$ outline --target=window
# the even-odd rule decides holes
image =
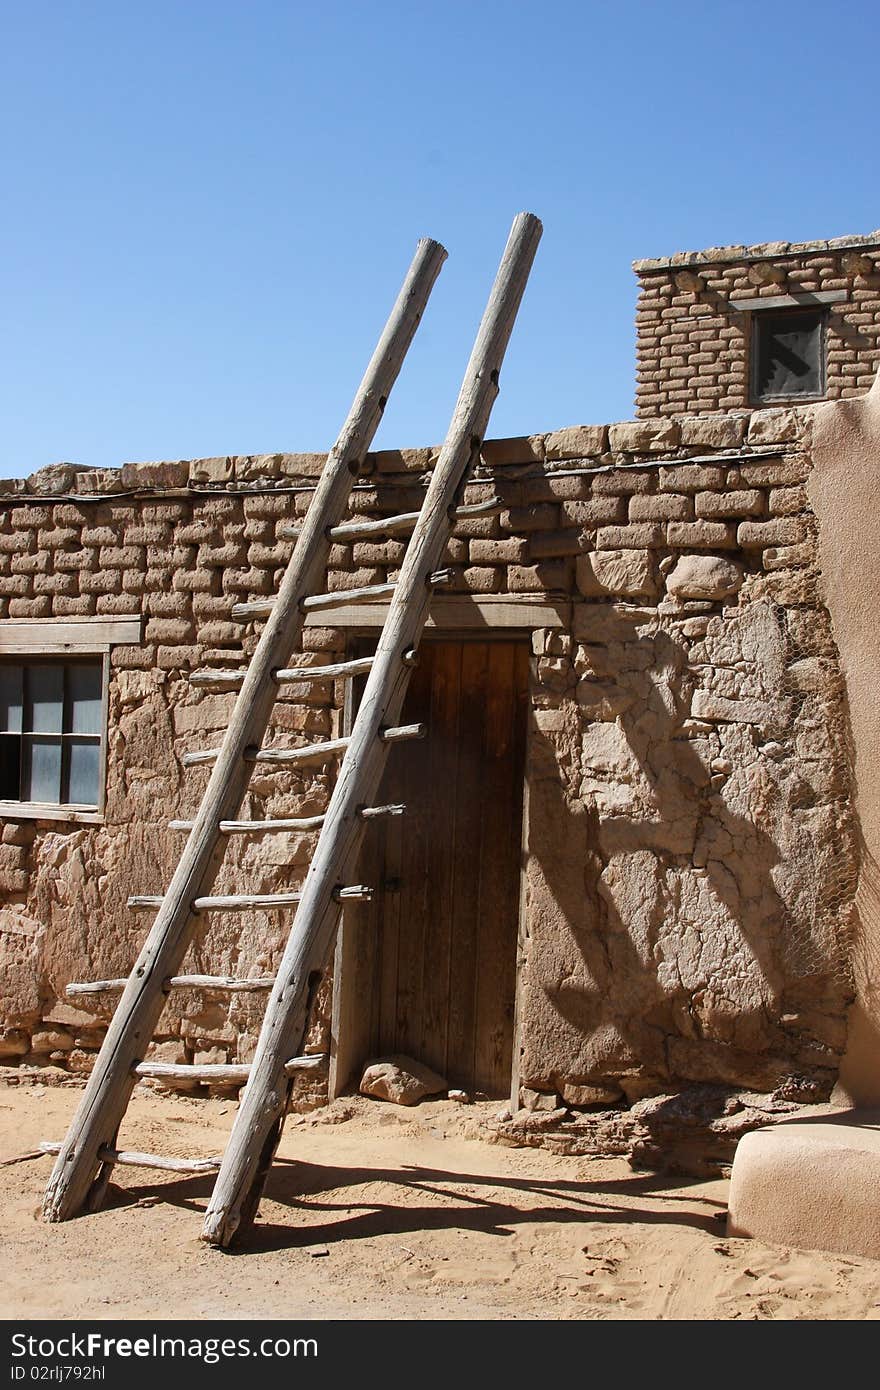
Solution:
[[[97,810],[102,802],[102,771],[104,662],[95,657],[75,660],[3,660],[0,664],[0,799],[7,801]]]
[[[779,311],[753,313],[752,321],[752,398],[757,403],[796,398],[814,398],[823,396],[825,383],[825,311],[813,309],[784,309]]]

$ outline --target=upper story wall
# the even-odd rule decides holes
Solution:
[[[708,412],[733,412],[762,406],[853,397],[869,390],[880,355],[880,231],[867,236],[798,243],[775,242],[757,246],[729,246],[634,262],[640,288],[637,315],[637,413],[641,418]]]

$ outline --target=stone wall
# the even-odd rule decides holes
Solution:
[[[487,443],[466,500],[501,495],[504,513],[459,523],[447,552],[456,592],[482,604],[486,624],[500,595],[532,642],[532,714],[528,753],[528,826],[519,992],[520,1082],[527,1104],[554,1109],[627,1101],[701,1082],[827,1095],[845,1042],[855,853],[837,653],[819,590],[815,521],[807,501],[810,411],[762,411],[752,417],[625,423]],[[270,455],[88,471],[61,465],[2,487],[0,618],[143,614],[144,639],[111,652],[107,801],[100,826],[6,818],[0,848],[0,1047],[8,1063],[88,1070],[113,1000],[65,1000],[67,982],[125,975],[147,930],[144,917],[126,908],[127,895],[164,889],[183,840],[166,822],[193,813],[208,774],[180,766],[183,751],[217,744],[233,697],[199,693],[187,680],[194,667],[244,662],[260,626],[231,622],[232,603],[272,593],[291,549],[278,526],[306,510],[322,456]],[[259,1026],[263,996],[172,992],[152,1052],[165,1060],[250,1060]],[[198,973],[271,974],[289,921],[283,914],[251,913],[206,921],[186,964]],[[232,839],[216,891],[270,891],[300,883],[314,844],[313,834]],[[373,517],[418,506],[435,450],[377,453],[353,493],[352,516]],[[331,683],[286,689],[266,742],[294,745],[340,731],[343,688]],[[256,774],[244,809],[248,818],[319,813],[326,805],[332,773],[322,768]],[[403,552],[399,541],[333,546],[327,583],[334,591],[394,579]],[[307,627],[297,663],[343,656],[347,633],[339,627]],[[330,991],[324,982],[309,1045],[327,1048]]]
[[[736,309],[737,302],[819,292],[844,291],[845,300],[828,305],[826,399],[856,396],[869,389],[880,357],[880,234],[794,244],[782,242],[750,247],[729,246],[633,263],[638,279],[636,412],[641,417],[674,416],[686,412],[733,412],[749,410],[751,313]]]

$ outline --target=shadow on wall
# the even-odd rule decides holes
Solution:
[[[534,734],[530,774],[529,941],[524,987],[523,1085],[558,1092],[571,1104],[610,1102],[622,1092],[631,1100],[683,1082],[719,1082],[765,1090],[785,1085],[790,1098],[822,1099],[830,1093],[845,1037],[844,1012],[851,993],[845,948],[853,856],[841,763],[826,712],[810,694],[792,695],[786,674],[786,611],[764,601],[704,617],[661,617],[651,609],[595,609],[595,639],[572,653],[578,705],[568,697],[561,729]]]

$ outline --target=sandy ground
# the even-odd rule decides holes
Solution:
[[[405,1110],[356,1097],[288,1123],[257,1227],[234,1255],[206,1247],[198,1237],[212,1180],[119,1168],[102,1212],[59,1225],[44,1225],[38,1211],[51,1160],[47,1157],[2,1167],[0,1311],[3,1317],[119,1318],[636,1319],[874,1319],[880,1315],[880,1263],[775,1247],[723,1237],[727,1182],[682,1180],[632,1170],[622,1159],[591,1161],[503,1147],[479,1138],[478,1118],[499,1108],[438,1101]],[[122,1147],[187,1156],[220,1154],[235,1113],[235,1102],[171,1097],[141,1089],[134,1097],[121,1134]],[[39,1085],[0,1086],[0,1159],[21,1154],[42,1138],[60,1139],[81,1093],[76,1088]]]

